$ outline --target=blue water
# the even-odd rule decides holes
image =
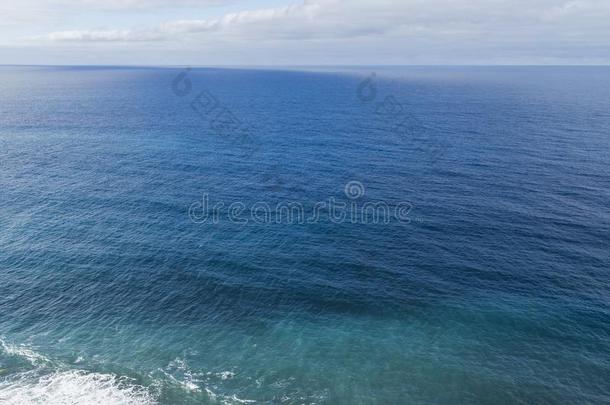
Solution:
[[[610,403],[610,67],[488,67],[334,68],[300,70],[176,69],[101,67],[1,67],[0,72],[0,403],[321,404]],[[301,204],[311,221],[253,220],[246,211],[290,202]],[[351,213],[368,203],[407,208],[403,215],[375,220],[373,213],[352,221]],[[316,203],[332,200],[346,204],[346,218],[336,217],[325,207],[314,215]],[[211,205],[222,203],[215,220],[203,205],[205,195]],[[238,220],[228,215],[233,202],[245,209]]]

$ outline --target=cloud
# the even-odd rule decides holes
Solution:
[[[230,4],[236,2],[236,0],[106,0],[102,1],[98,0],[22,0],[17,4],[12,5],[15,9],[24,8],[44,8],[48,10],[53,8],[60,7],[72,9],[85,10],[119,10],[140,9],[163,8],[193,7],[198,8]]]
[[[607,16],[610,14],[610,2],[606,1],[592,0],[575,0],[564,2],[561,4],[547,10],[543,15],[544,19],[548,21],[558,21],[571,18],[586,19],[593,19],[596,15]]]
[[[81,41],[86,42],[145,41],[179,39],[187,35],[219,32],[248,34],[248,30],[257,31],[260,35],[263,28],[270,35],[274,30],[276,35],[285,36],[291,32],[290,25],[294,28],[305,25],[318,18],[324,18],[321,14],[326,8],[338,4],[341,0],[307,0],[302,3],[290,5],[284,7],[261,9],[226,14],[219,18],[204,20],[183,20],[169,21],[151,29],[139,30],[130,29],[92,30],[76,30],[52,32],[48,34],[34,37],[29,39],[44,39],[52,41]]]
[[[176,19],[140,27],[121,26],[102,28],[58,30],[35,36],[29,36],[30,40],[39,43],[54,43],[58,46],[68,43],[100,44],[111,42],[126,47],[130,44],[159,42],[177,49],[212,50],[222,53],[246,54],[253,48],[276,54],[292,55],[299,49],[334,60],[334,55],[344,58],[358,58],[396,63],[407,63],[423,59],[432,62],[472,60],[514,60],[562,58],[571,54],[596,59],[608,59],[610,48],[610,2],[605,0],[307,0],[292,0],[293,4],[228,13],[214,18]],[[110,0],[111,7],[138,7],[145,3],[160,6],[167,3],[160,0]],[[181,4],[193,3],[185,0]]]
[[[68,42],[131,42],[154,41],[164,40],[164,36],[158,33],[154,32],[123,30],[108,30],[104,31],[67,31],[55,32],[39,37],[34,37],[31,39],[47,39],[51,41]]]
[[[18,24],[41,23],[52,21],[59,22],[72,15],[86,16],[90,14],[101,13],[113,13],[117,15],[128,13],[132,14],[145,12],[149,13],[183,9],[183,8],[196,9],[205,9],[214,7],[232,5],[240,0],[107,0],[102,1],[98,0],[0,0],[0,27]]]
[[[518,36],[529,33],[534,34],[543,24],[552,29],[553,24],[572,25],[606,24],[610,13],[610,4],[606,0],[568,1],[557,5],[557,1],[547,0],[530,1],[520,0],[436,0],[426,1],[418,0],[398,1],[380,0],[374,1],[352,0],[307,0],[287,6],[230,13],[215,19],[198,19],[169,21],[146,30],[130,29],[93,30],[52,32],[37,38],[55,41],[131,41],[154,40],[179,40],[187,36],[218,33],[244,39],[290,39],[347,38],[365,35],[401,34],[409,36],[425,33],[429,35],[451,33],[495,35],[505,33],[512,33]],[[124,7],[147,3],[162,4],[164,1],[124,0],[110,1]]]
[[[103,1],[95,0],[55,0],[64,4],[81,5],[92,8],[105,9],[122,9],[139,8],[162,7],[180,7],[184,6],[197,7],[204,7],[212,5],[216,5],[229,3],[229,1],[223,0],[107,0]]]

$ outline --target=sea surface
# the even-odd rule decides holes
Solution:
[[[393,67],[264,69],[0,66],[0,404],[26,404],[609,404],[610,394],[610,67]]]

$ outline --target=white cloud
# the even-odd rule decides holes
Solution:
[[[299,3],[283,7],[253,10],[226,14],[220,18],[203,20],[199,19],[170,21],[146,30],[124,29],[53,32],[45,37],[52,40],[64,40],[101,41],[108,40],[139,41],[143,39],[178,39],[182,35],[216,32],[223,32],[227,34],[241,34],[245,37],[258,38],[262,35],[270,39],[297,38],[346,37],[408,31],[458,31],[494,33],[513,30],[515,34],[535,30],[537,25],[563,22],[570,17],[580,24],[607,22],[606,18],[610,15],[610,3],[604,0],[568,1],[557,5],[557,1],[540,0],[536,2],[520,0],[505,1],[501,0],[439,0],[423,1],[419,0],[399,1],[380,0],[374,1],[352,0],[306,0]],[[149,3],[161,5],[164,1],[126,0],[114,0],[109,3],[126,7]]]
[[[77,42],[124,42],[157,41],[165,39],[161,34],[153,32],[124,30],[116,30],[96,31],[64,31],[51,33],[41,37],[52,41]],[[32,39],[39,39],[40,37],[33,37]]]
[[[570,18],[587,19],[591,19],[597,16],[608,16],[610,13],[610,2],[603,0],[574,0],[572,1],[565,1],[558,5],[547,10],[543,15],[545,19],[551,21],[555,20],[557,21]]]
[[[306,0],[302,3],[283,7],[252,10],[226,14],[219,18],[206,20],[179,20],[166,22],[154,28],[144,30],[140,29],[82,30],[59,31],[36,37],[33,39],[45,39],[53,41],[89,41],[93,42],[159,40],[179,39],[185,35],[219,32],[230,33],[241,33],[249,36],[249,29],[260,34],[261,28],[268,33],[285,36],[290,33],[301,35],[301,31],[292,31],[289,27],[304,29],[316,19],[324,20],[323,12],[329,10],[331,6],[339,4],[341,0]],[[270,30],[270,25],[275,28]]]
[[[279,7],[262,8],[230,13],[214,18],[170,19],[158,24],[134,26],[124,25],[78,29],[56,30],[28,37],[35,43],[53,43],[57,46],[77,43],[90,44],[110,42],[125,45],[147,42],[157,42],[180,49],[203,50],[217,50],[221,53],[247,53],[253,48],[270,53],[292,54],[295,47],[312,52],[327,59],[329,54],[376,63],[407,63],[421,59],[433,62],[472,60],[508,61],[540,58],[553,59],[571,55],[593,59],[609,59],[610,41],[610,1],[603,0],[309,0],[287,0],[295,3]],[[161,0],[109,0],[105,7],[139,7],[145,4],[161,6],[168,3]],[[359,51],[358,55],[345,55],[346,50]],[[196,1],[183,0],[180,4],[192,4]],[[204,0],[199,5],[212,3]],[[72,0],[54,0],[68,3]]]
[[[0,27],[17,24],[36,23],[42,23],[52,21],[60,21],[72,15],[85,16],[90,13],[96,13],[111,12],[117,15],[121,13],[135,13],[159,11],[186,8],[203,9],[234,4],[240,0],[107,0],[103,1],[97,0],[0,0]]]
[[[11,9],[15,12],[20,12],[21,10],[44,9],[50,11],[56,8],[65,8],[83,10],[116,10],[139,9],[146,9],[164,7],[207,7],[235,3],[236,0],[106,0],[102,1],[98,0],[21,0],[17,1],[11,0],[2,0],[0,3],[2,9],[7,10]]]

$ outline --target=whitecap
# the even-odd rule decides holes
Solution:
[[[41,404],[55,405],[66,404],[103,404],[108,405],[155,404],[154,397],[143,387],[129,383],[126,379],[107,374],[89,373],[78,370],[59,372],[44,376],[32,381],[31,378],[22,378],[18,376],[0,384],[0,403],[8,405],[18,405]]]
[[[68,369],[66,365],[59,363],[54,363],[46,357],[24,346],[11,345],[0,339],[0,347],[6,355],[24,358],[33,365],[35,369],[6,375],[0,382],[0,404],[5,405],[32,405],[36,404],[61,405],[67,404],[80,405],[128,405],[137,404],[141,405],[156,404],[155,398],[147,388],[134,383],[132,379],[111,374],[94,373],[81,370]]]
[[[22,357],[35,366],[40,364],[49,362],[49,359],[42,355],[37,353],[30,349],[24,346],[19,346],[8,343],[0,339],[0,346],[3,352],[11,356]]]
[[[234,377],[235,375],[235,373],[230,371],[225,371],[215,374],[223,380],[226,380]]]

